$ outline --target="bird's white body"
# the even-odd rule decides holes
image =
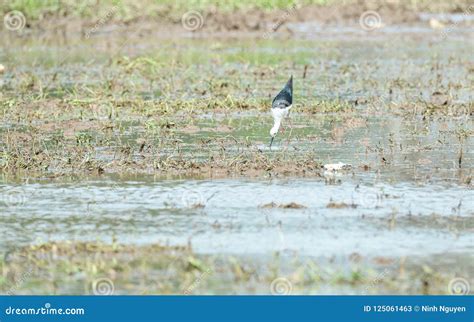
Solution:
[[[270,131],[271,137],[275,136],[279,129],[281,124],[281,121],[289,116],[290,108],[291,110],[292,105],[287,106],[289,107],[281,108],[272,108],[271,110],[274,121],[274,124]]]
[[[283,119],[289,117],[289,113],[292,106],[293,98],[293,76],[291,76],[287,83],[279,93],[275,97],[272,102],[271,110],[274,121],[274,124],[270,131],[270,137],[271,135],[270,144],[270,150],[274,139],[279,130],[281,123]]]

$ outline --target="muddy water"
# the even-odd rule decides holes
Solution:
[[[124,243],[143,243],[158,242],[180,245],[190,242],[197,253],[227,253],[260,255],[275,251],[288,251],[317,256],[347,255],[355,252],[368,255],[426,255],[448,252],[468,253],[473,251],[474,205],[474,192],[455,185],[421,184],[406,182],[391,184],[381,181],[370,184],[361,184],[347,175],[341,175],[339,185],[328,185],[322,180],[300,179],[270,180],[218,180],[152,181],[148,179],[126,181],[108,180],[61,183],[32,183],[18,187],[3,186],[0,225],[3,249],[39,241],[76,239],[81,240],[99,239],[109,241],[114,237]],[[304,208],[278,208],[293,202]]]

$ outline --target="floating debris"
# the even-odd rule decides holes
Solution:
[[[332,209],[336,209],[353,208],[353,209],[358,207],[354,204],[348,204],[344,202],[339,202],[341,203],[331,201],[331,202],[328,203],[326,207]]]
[[[307,208],[306,206],[293,202],[286,204],[279,204],[279,205],[273,202],[267,204],[265,204],[259,207],[262,208],[274,208],[293,209],[302,209]]]

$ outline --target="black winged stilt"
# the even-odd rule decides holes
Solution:
[[[283,118],[289,117],[289,112],[292,106],[293,88],[293,77],[292,75],[284,87],[277,95],[273,100],[271,110],[274,122],[274,124],[270,131],[271,139],[270,144],[270,148],[271,148],[274,138],[278,132]]]

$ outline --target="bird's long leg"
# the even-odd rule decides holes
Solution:
[[[292,135],[292,131],[293,129],[290,125],[289,130],[289,135],[287,137],[286,146],[286,150],[289,146]]]
[[[292,111],[289,111],[288,114],[285,119],[287,120],[290,128],[291,128],[293,127],[292,120],[290,117],[290,112]]]
[[[289,134],[287,138],[287,147],[288,149],[289,145],[292,135],[293,126],[291,118],[289,117],[290,113],[289,112],[285,119],[288,121],[289,127],[290,131],[289,129]]]

